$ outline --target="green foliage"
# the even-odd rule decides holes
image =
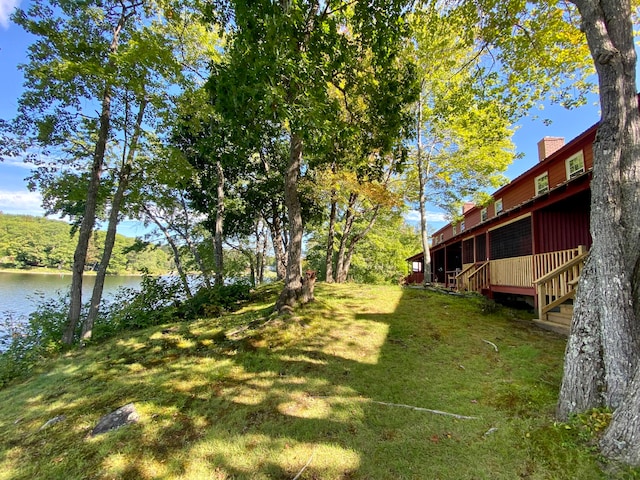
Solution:
[[[611,422],[612,416],[612,411],[608,408],[596,408],[585,412],[573,415],[568,423],[557,423],[556,427],[575,432],[581,440],[588,442],[594,442],[604,432]]]
[[[0,335],[0,347],[7,347],[0,351],[0,388],[15,378],[29,374],[38,364],[59,352],[62,347],[61,339],[67,317],[68,307],[67,297],[58,297],[39,303],[35,311],[31,313],[26,322],[20,319],[5,318],[3,323],[0,327],[0,333],[4,333],[4,338]]]
[[[186,300],[180,308],[179,314],[188,319],[200,318],[201,317],[209,318],[218,316],[224,312],[234,311],[241,302],[249,298],[251,288],[251,284],[246,280],[242,280],[228,285],[214,286],[210,288],[202,288],[191,298]]]
[[[358,283],[381,284],[395,284],[408,273],[408,267],[406,259],[419,249],[419,237],[415,229],[405,224],[401,215],[395,211],[380,216],[374,228],[356,246],[349,272],[349,280]],[[325,261],[326,256],[327,232],[326,227],[321,225],[313,228],[309,239],[306,259],[310,268],[317,271],[319,278],[324,278],[326,266]],[[337,241],[333,248],[337,252]]]
[[[72,268],[75,245],[74,238],[71,234],[71,227],[65,222],[40,217],[0,214],[0,265],[6,268],[52,268],[67,271]],[[146,270],[153,274],[164,273],[170,269],[168,253],[153,245],[147,244],[133,248],[137,240],[117,234],[111,261],[107,272],[111,274],[137,273],[141,270]],[[90,244],[87,265],[96,265],[99,261],[106,233],[102,231],[96,231]]]
[[[93,338],[98,340],[112,336],[118,332],[138,329],[167,322],[171,320],[177,312],[185,295],[177,278],[171,277],[155,277],[145,273],[142,278],[140,291],[125,289],[118,293],[110,304],[103,309],[104,313],[97,319],[95,324]]]

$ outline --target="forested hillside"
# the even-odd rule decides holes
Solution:
[[[29,268],[54,268],[67,270],[71,268],[77,237],[71,234],[71,226],[65,222],[41,217],[0,214],[0,267],[24,269]],[[137,273],[142,269],[146,269],[151,273],[165,273],[170,267],[170,261],[167,252],[152,245],[141,248],[135,248],[136,240],[118,234],[108,271],[112,274]],[[95,269],[99,262],[106,233],[102,231],[95,231],[91,239],[86,266],[87,270]]]

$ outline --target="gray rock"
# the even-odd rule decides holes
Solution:
[[[131,423],[137,422],[139,419],[139,415],[137,412],[133,403],[129,403],[106,415],[101,418],[98,423],[91,432],[90,436],[98,435]]]

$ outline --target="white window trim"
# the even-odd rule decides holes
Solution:
[[[496,217],[497,216],[501,214],[504,210],[503,206],[503,202],[502,198],[495,200],[494,207]],[[499,204],[500,208],[498,210],[498,206]]]
[[[546,172],[536,177],[534,181],[535,188],[535,192],[536,196],[549,192],[548,172]],[[539,187],[539,180],[546,177],[547,179],[547,183],[546,190],[541,190]]]
[[[578,176],[585,172],[585,165],[583,152],[582,150],[570,157],[565,161],[566,171],[566,179],[569,180]],[[577,159],[579,159],[582,165],[581,168],[572,172],[570,167],[571,161]]]

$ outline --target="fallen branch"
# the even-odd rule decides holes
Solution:
[[[482,341],[492,346],[497,353],[499,351],[497,346],[494,343],[484,339],[482,339]]]
[[[480,417],[470,416],[466,416],[448,412],[437,410],[430,409],[408,405],[383,402],[380,401],[370,400],[373,403],[389,406],[397,407],[406,408],[418,411],[422,411],[445,416],[450,416],[459,419],[477,419]]]
[[[307,467],[309,466],[315,454],[315,449],[314,451],[305,465],[302,468],[296,475],[293,479],[294,480],[298,480]]]

